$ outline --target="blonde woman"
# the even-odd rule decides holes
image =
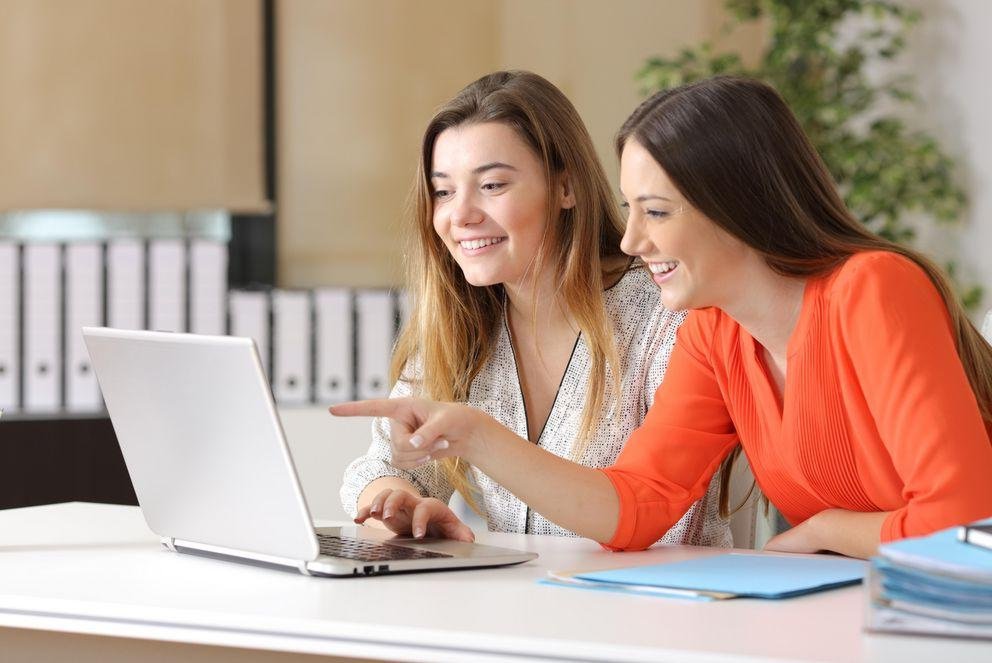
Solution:
[[[497,72],[472,83],[438,111],[425,130],[412,207],[409,288],[414,297],[413,317],[401,334],[393,359],[393,399],[412,396],[465,403],[488,414],[516,435],[516,444],[534,446],[589,467],[605,467],[613,463],[630,434],[641,424],[663,376],[682,314],[666,310],[644,266],[634,265],[619,249],[624,226],[584,124],[567,98],[547,80],[528,72]],[[347,468],[341,493],[343,505],[360,522],[378,522],[400,534],[474,540],[473,532],[447,506],[456,490],[487,519],[489,530],[540,534],[573,535],[531,509],[500,484],[456,458],[424,463],[425,458],[392,458],[390,420],[375,420],[371,448]],[[666,533],[659,533],[665,543],[731,546],[726,517],[721,517],[717,481]],[[425,457],[448,443],[440,439],[418,454]]]

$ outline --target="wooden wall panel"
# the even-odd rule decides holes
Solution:
[[[0,0],[0,95],[4,101],[0,119],[0,209],[73,208],[132,210],[214,208],[264,210],[261,0]]]

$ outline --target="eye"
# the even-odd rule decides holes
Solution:
[[[629,203],[625,201],[624,201],[620,203],[620,208],[626,211],[628,211],[630,207]]]
[[[649,217],[655,219],[663,219],[671,216],[671,213],[663,210],[651,209],[646,209],[645,214]]]
[[[451,193],[450,191],[441,189],[442,190],[435,190],[432,196],[436,199],[443,199],[449,196]]]
[[[506,184],[501,182],[490,182],[482,185],[483,190],[491,192],[495,192],[500,190],[506,186]]]

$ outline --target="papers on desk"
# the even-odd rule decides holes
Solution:
[[[992,551],[959,541],[956,526],[925,537],[906,539],[881,546],[877,557],[872,558],[867,586],[868,598],[867,627],[871,630],[992,638]]]
[[[698,600],[720,600],[734,598],[782,599],[861,582],[867,566],[863,561],[831,556],[795,556],[760,554],[727,553],[671,563],[593,572],[550,572],[542,584],[577,587],[596,590]]]

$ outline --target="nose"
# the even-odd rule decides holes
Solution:
[[[643,224],[639,222],[630,215],[620,244],[620,247],[623,252],[634,257],[645,255],[650,252],[648,237],[643,230]]]
[[[483,214],[476,204],[470,193],[458,193],[449,204],[449,218],[452,225],[465,227],[483,221]]]

